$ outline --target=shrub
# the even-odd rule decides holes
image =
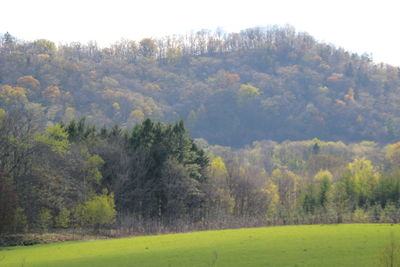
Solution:
[[[113,194],[107,194],[107,192],[103,192],[103,194],[94,196],[92,199],[82,204],[77,207],[75,216],[80,225],[86,227],[84,226],[94,227],[98,229],[102,226],[109,225],[115,222],[116,213]]]
[[[368,215],[363,209],[359,208],[358,208],[354,211],[353,216],[353,222],[363,223],[364,222],[368,222]]]
[[[64,208],[62,209],[61,209],[58,215],[55,219],[55,226],[61,228],[67,228],[70,224],[70,211]]]
[[[48,230],[52,225],[52,220],[53,218],[49,209],[44,208],[40,210],[39,215],[37,221],[37,225],[40,230],[44,232],[47,232]]]

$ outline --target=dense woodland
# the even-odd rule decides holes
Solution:
[[[145,39],[139,42],[123,40],[107,48],[100,48],[93,42],[88,44],[72,43],[57,46],[49,40],[23,42],[6,33],[0,39],[0,233],[19,233],[77,229],[95,231],[117,229],[123,234],[267,225],[308,223],[373,222],[398,222],[400,218],[400,153],[399,128],[400,69],[387,65],[375,65],[367,55],[360,56],[317,41],[305,33],[296,33],[292,27],[273,27],[265,29],[255,28],[232,34],[205,31],[183,36],[173,36],[160,39]]]
[[[170,122],[183,119],[194,138],[206,138],[210,143],[238,147],[260,140],[306,140],[316,137],[322,140],[353,142],[367,140],[383,143],[395,142],[399,138],[400,122],[399,104],[400,98],[400,73],[399,68],[383,64],[375,64],[368,55],[357,55],[327,44],[318,42],[306,33],[297,33],[292,27],[255,28],[236,33],[202,31],[191,34],[154,39],[144,39],[139,42],[123,40],[103,49],[94,42],[86,44],[76,43],[57,45],[47,39],[30,42],[21,41],[6,33],[0,40],[0,104],[7,107],[16,102],[44,113],[48,120],[60,122],[85,117],[88,122],[100,126],[118,124],[127,129],[146,118]]]
[[[318,140],[276,143],[272,141],[260,141],[241,149],[219,146],[211,146],[203,139],[194,140],[190,138],[182,120],[172,124],[165,124],[147,119],[130,130],[125,130],[117,126],[97,128],[83,120],[50,125],[41,131],[39,119],[32,115],[1,110],[0,123],[0,218],[0,233],[42,232],[73,229],[96,231],[107,229],[116,229],[122,234],[185,230],[284,224],[360,222],[398,222],[400,218],[400,142],[382,147],[373,142],[363,142],[346,145],[342,142],[325,142]]]

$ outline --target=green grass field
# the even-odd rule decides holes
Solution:
[[[400,225],[376,224],[354,224],[348,225],[287,226],[200,232],[96,241],[69,242],[21,247],[1,248],[0,253],[0,266],[50,266],[54,267],[71,266],[170,266],[353,266],[378,266],[383,249],[388,246],[391,233],[400,240]]]

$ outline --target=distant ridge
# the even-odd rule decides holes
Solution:
[[[188,35],[167,37],[158,39],[144,39],[139,42],[124,40],[105,48],[99,48],[94,41],[87,44],[73,43],[57,47],[53,42],[46,40],[27,42],[15,39],[10,35],[2,35],[0,41],[0,106],[6,109],[32,107],[31,103],[36,103],[35,108],[42,113],[44,118],[51,121],[67,121],[85,116],[90,123],[111,125],[117,123],[130,127],[147,117],[168,122],[183,118],[194,137],[206,138],[210,143],[239,147],[257,140],[268,139],[277,141],[311,139],[315,137],[325,140],[342,140],[346,142],[370,140],[385,144],[398,140],[400,124],[400,68],[384,64],[375,64],[368,55],[357,55],[327,44],[318,42],[306,33],[298,33],[292,26],[253,28],[236,33],[202,31]]]

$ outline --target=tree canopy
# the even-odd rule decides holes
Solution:
[[[9,110],[16,108],[34,109],[42,114],[45,119],[52,122],[69,121],[83,117],[97,126],[119,124],[124,128],[129,128],[147,118],[168,122],[183,119],[190,129],[192,136],[207,139],[210,143],[240,147],[254,141],[268,139],[278,141],[311,139],[315,137],[325,140],[356,142],[368,140],[384,143],[397,142],[400,125],[399,103],[400,68],[384,64],[375,64],[369,55],[358,55],[318,41],[306,33],[297,32],[290,26],[280,27],[253,28],[234,33],[203,31],[183,36],[170,36],[156,39],[148,38],[138,41],[124,40],[101,49],[94,41],[87,44],[74,43],[57,46],[49,40],[24,41],[0,35],[0,107]]]

